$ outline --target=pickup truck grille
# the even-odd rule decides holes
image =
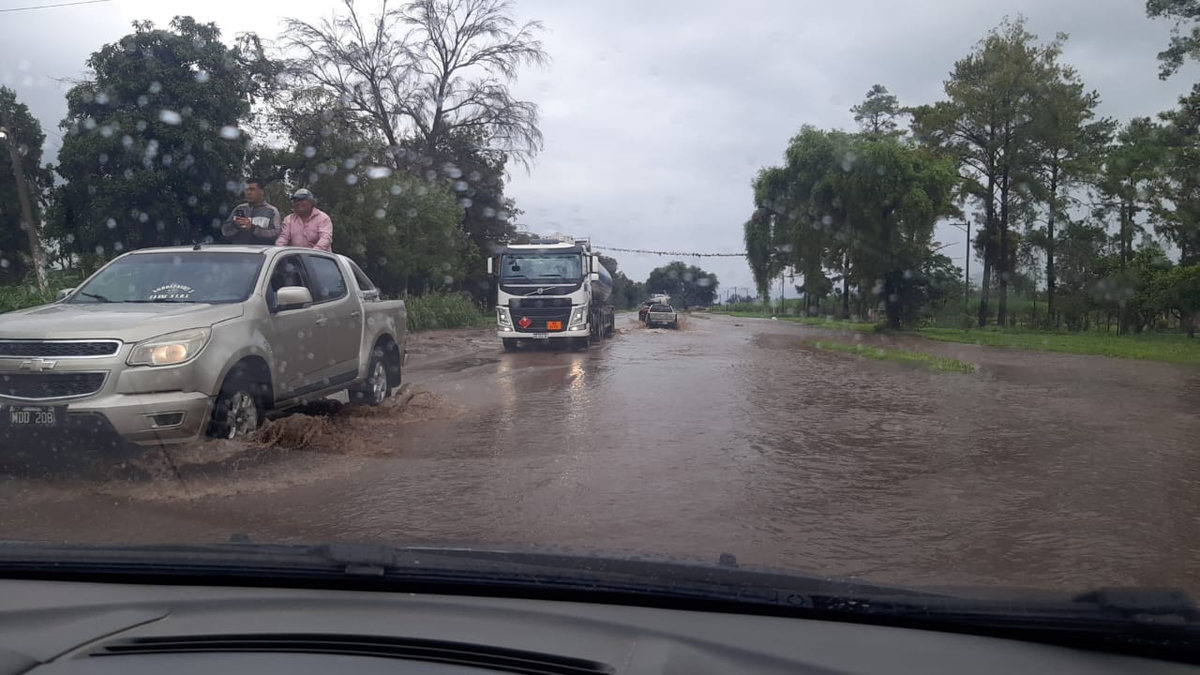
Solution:
[[[10,373],[0,374],[0,396],[32,400],[63,398],[89,395],[101,390],[107,373],[101,372],[35,373]]]
[[[63,357],[99,357],[116,355],[120,347],[120,342],[115,340],[95,341],[48,341],[26,340],[0,340],[0,358]]]
[[[529,307],[524,307],[509,309],[513,324],[518,332],[547,332],[547,321],[562,321],[562,327],[565,331],[570,318],[571,308],[568,304],[566,308],[556,307],[543,307],[539,308]],[[531,323],[528,327],[521,327],[520,322],[523,317],[528,317]]]

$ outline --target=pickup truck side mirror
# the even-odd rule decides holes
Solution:
[[[490,276],[494,274],[494,259],[489,256],[487,260],[487,272]]]
[[[591,281],[600,281],[600,276],[599,272],[593,272],[591,273],[590,273],[589,277]]]
[[[301,286],[287,286],[279,289],[276,294],[276,298],[274,303],[276,311],[280,311],[303,308],[312,304],[313,300],[311,293],[308,288]]]
[[[66,288],[58,291],[56,295],[56,301],[60,301],[63,300],[70,295],[74,288]]]

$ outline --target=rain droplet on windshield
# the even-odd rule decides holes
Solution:
[[[400,195],[403,190],[402,186],[398,184],[394,184],[396,185],[392,185],[389,191],[392,195]]]
[[[195,73],[195,78],[198,83],[207,83],[210,77],[208,72],[204,70],[200,70]]]
[[[107,219],[106,224],[109,229],[115,229],[117,225],[117,223],[114,219],[111,218]]]
[[[382,219],[386,218],[387,214],[386,210],[382,208],[375,210],[375,217],[378,219]]]
[[[358,181],[358,176],[354,174],[346,174],[345,182],[349,185],[355,185]]]
[[[378,179],[390,177],[392,173],[391,168],[380,166],[372,166],[367,169],[367,176],[372,179]],[[398,194],[397,192],[392,194]]]
[[[220,135],[224,138],[230,140],[234,140],[240,137],[242,132],[236,126],[226,125],[221,128]]]
[[[454,183],[454,189],[459,192],[466,191],[469,187],[467,182],[459,180]]]
[[[309,146],[305,148],[303,155],[307,158],[311,158],[315,156],[316,152],[315,147]]]
[[[159,118],[163,123],[171,125],[179,125],[182,121],[182,117],[179,112],[167,109],[162,109],[159,114]]]
[[[162,91],[162,85],[157,81],[152,81],[147,90],[154,95]]]

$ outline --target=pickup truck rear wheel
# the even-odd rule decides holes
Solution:
[[[390,389],[387,372],[387,368],[384,359],[384,350],[377,347],[373,352],[372,358],[368,368],[368,377],[362,384],[350,390],[350,399],[351,403],[377,406],[383,403],[390,393]]]
[[[215,438],[230,439],[249,436],[257,431],[263,419],[263,408],[261,399],[253,393],[256,388],[252,383],[235,375],[230,375],[226,380],[214,406],[208,434]]]

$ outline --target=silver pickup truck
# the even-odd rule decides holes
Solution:
[[[664,304],[654,304],[649,309],[646,319],[646,327],[652,327],[662,325],[673,329],[678,327],[678,314],[670,305]]]
[[[52,438],[67,431],[109,437],[142,445],[172,444],[209,436],[227,438],[252,434],[268,413],[348,390],[352,401],[377,406],[399,385],[405,353],[406,313],[403,301],[384,301],[363,271],[348,257],[310,249],[256,246],[190,246],[139,250],[116,257],[76,288],[62,292],[55,303],[0,315],[0,440],[20,444],[22,438]]]

